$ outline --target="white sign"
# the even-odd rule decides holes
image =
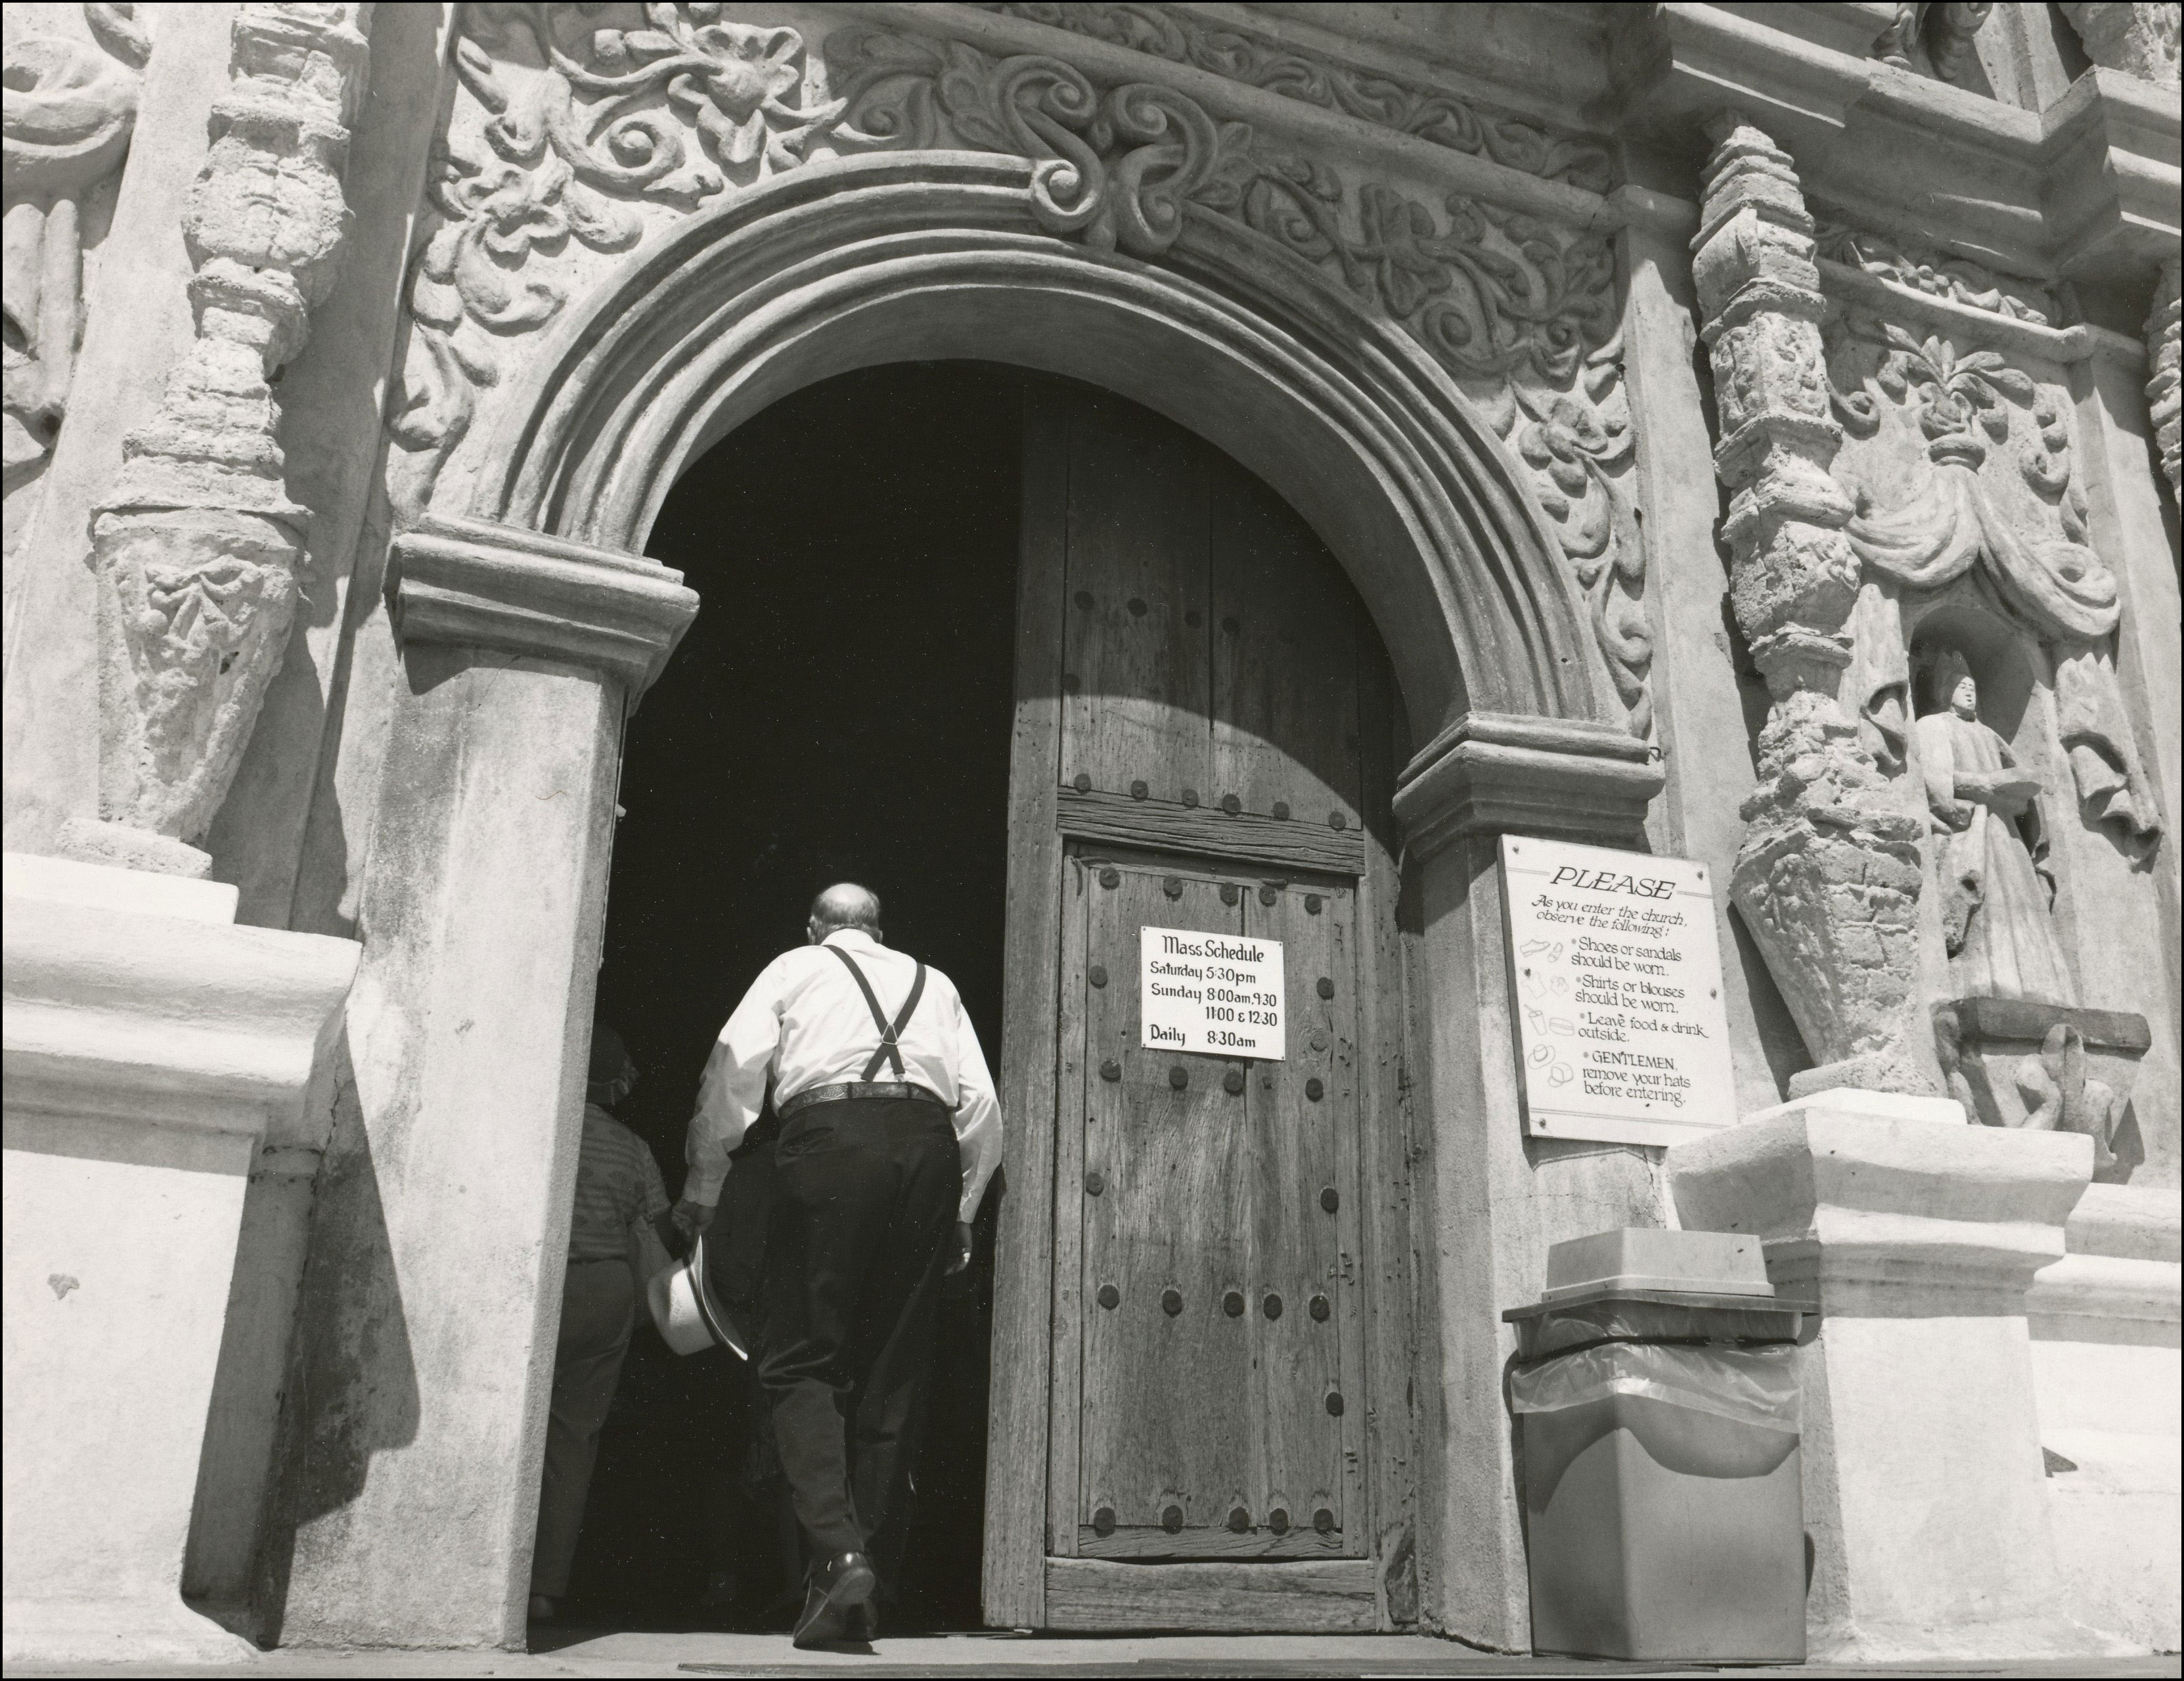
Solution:
[[[1501,842],[1504,895],[1528,1128],[1535,1135],[1651,1144],[1678,1143],[1736,1120],[1711,879],[1706,866],[1685,860],[1505,835]]]
[[[1196,931],[1145,927],[1141,931],[1141,1044],[1147,1048],[1270,1060],[1285,1060],[1285,1001],[1282,944],[1279,941]]]

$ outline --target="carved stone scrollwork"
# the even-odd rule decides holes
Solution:
[[[2179,326],[2184,320],[2184,302],[2180,299],[2180,259],[2174,255],[2164,264],[2146,328],[2149,365],[2153,370],[2148,390],[2150,413],[2161,469],[2176,498],[2184,503],[2184,487],[2180,487],[2180,434],[2184,431],[2184,334]]]
[[[862,29],[839,31],[824,42],[824,99],[797,31],[726,23],[717,6],[650,4],[644,31],[599,28],[582,8],[481,6],[457,47],[457,68],[475,112],[459,111],[431,191],[439,221],[410,276],[411,337],[392,431],[407,461],[394,474],[398,514],[414,521],[505,363],[505,347],[557,316],[588,254],[631,247],[647,226],[827,153],[949,148],[1031,159],[1030,213],[1048,233],[1145,261],[1172,262],[1191,218],[1212,218],[1328,273],[1412,337],[1485,412],[1524,467],[1587,601],[1597,643],[1634,736],[1651,732],[1650,638],[1643,615],[1644,558],[1626,486],[1631,459],[1612,255],[1605,241],[1529,214],[1455,194],[1432,206],[1375,183],[1354,186],[1329,164],[1258,142],[1248,125],[1217,120],[1190,97],[1150,81],[1100,87],[1062,59],[1031,53],[999,59],[965,44]],[[1197,25],[1156,13],[1187,41],[1204,38]],[[1493,125],[1490,156],[1523,137]],[[1293,75],[1266,70],[1288,92]]]
[[[64,415],[82,324],[83,201],[88,192],[120,170],[133,131],[142,70],[150,47],[131,5],[88,4],[82,8],[92,42],[42,33],[21,36],[5,47],[4,174],[4,307],[8,328],[4,354],[4,487],[8,497],[37,475],[49,455]],[[11,550],[20,527],[11,515],[6,540]]]
[[[1218,28],[1187,12],[1145,3],[999,3],[983,8],[1197,68],[1231,80],[1541,176],[1602,192],[1612,184],[1612,163],[1606,150],[1588,142],[1555,135],[1535,124],[1479,109],[1448,93],[1323,61],[1231,28]]]
[[[1587,601],[1596,639],[1635,736],[1650,734],[1652,642],[1643,618],[1644,559],[1624,480],[1632,448],[1621,371],[1612,255],[1604,243],[1525,214],[1451,194],[1435,210],[1379,183],[1351,189],[1339,173],[1315,160],[1257,143],[1245,124],[1217,122],[1182,94],[1143,83],[1100,92],[1061,61],[1030,54],[999,61],[962,44],[860,31],[829,42],[828,59],[859,136],[914,148],[953,144],[1040,159],[1034,179],[1034,212],[1050,231],[1153,260],[1165,255],[1192,214],[1222,218],[1331,273],[1404,328],[1479,403],[1533,476],[1535,488]]]
[[[304,344],[311,308],[330,290],[348,214],[341,189],[350,120],[362,92],[368,45],[360,30],[368,6],[247,4],[235,17],[230,86],[212,108],[209,153],[184,211],[197,337],[170,372],[158,413],[124,441],[125,465],[96,509],[92,534],[108,650],[102,686],[102,810],[106,833],[76,838],[79,849],[187,872],[202,867],[192,848],[223,800],[287,640],[310,514],[286,494],[271,378]]]
[[[1732,872],[1731,892],[1820,1067],[1801,1079],[1801,1089],[1847,1084],[1886,1090],[1930,1090],[1932,1083],[1910,1052],[1920,873],[1918,824],[1895,798],[1837,696],[1852,648],[1847,627],[1858,593],[1858,565],[1844,532],[1854,509],[1828,470],[1842,436],[1829,403],[1819,328],[1825,308],[1813,259],[1812,225],[1791,160],[1759,130],[1727,118],[1716,123],[1693,265],[1721,414],[1717,472],[1733,495],[1723,532],[1732,553],[1731,603],[1773,699],[1759,740],[1759,786],[1742,810],[1748,830]]]
[[[419,459],[398,498],[406,518],[417,516],[439,466],[468,431],[479,390],[497,385],[503,371],[501,345],[546,325],[567,303],[571,281],[559,259],[571,243],[596,253],[616,253],[634,246],[647,225],[634,206],[655,203],[682,212],[804,162],[809,148],[840,128],[844,101],[797,105],[806,69],[804,37],[794,29],[755,27],[722,19],[720,6],[647,4],[643,31],[595,27],[584,9],[538,3],[476,6],[456,44],[455,65],[465,92],[482,109],[482,152],[451,139],[436,156],[427,193],[440,223],[414,264],[408,287],[413,331],[391,431],[397,444]],[[510,74],[511,64],[535,59],[537,74]]]

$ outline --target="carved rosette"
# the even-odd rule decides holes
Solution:
[[[1030,53],[1000,58],[963,43],[860,28],[836,31],[812,64],[797,31],[725,21],[716,6],[649,4],[642,31],[600,26],[610,14],[526,4],[476,8],[455,54],[464,90],[432,187],[438,222],[412,273],[410,342],[392,432],[405,459],[394,475],[399,516],[421,517],[438,471],[469,431],[481,392],[499,383],[513,343],[555,318],[580,281],[653,226],[817,158],[874,150],[970,149],[1030,159],[1032,216],[1050,234],[1147,262],[1170,262],[1192,219],[1213,219],[1325,272],[1414,339],[1484,411],[1524,470],[1587,604],[1597,645],[1633,735],[1651,733],[1651,639],[1644,614],[1644,554],[1627,486],[1632,455],[1611,248],[1598,237],[1456,193],[1430,204],[1257,140],[1248,125],[1217,119],[1190,97],[1150,81],[1100,86],[1063,59]],[[1160,13],[1158,38],[1125,43],[1556,179],[1605,184],[1605,154],[1522,123],[1213,33],[1187,14]],[[1066,8],[1040,19],[1095,36],[1134,28],[1118,8]]]
[[[1748,828],[1732,872],[1731,893],[1820,1068],[1805,1083],[1918,1091],[1931,1085],[1907,1052],[1917,964],[1916,903],[1921,882],[1918,823],[1896,800],[1839,699],[1860,571],[1844,532],[1853,507],[1828,471],[1842,436],[1830,410],[1819,326],[1826,308],[1814,261],[1813,227],[1791,159],[1757,128],[1726,119],[1716,125],[1693,265],[1721,415],[1717,473],[1733,494],[1723,532],[1731,553],[1731,604],[1773,699],[1759,741],[1759,786],[1741,811]]]
[[[289,637],[310,513],[287,496],[271,377],[303,348],[311,309],[330,290],[348,216],[341,186],[351,120],[365,81],[368,5],[245,4],[234,19],[230,87],[212,108],[209,153],[184,211],[197,337],[170,372],[156,415],[124,441],[124,466],[96,509],[92,533],[107,644],[102,687],[102,814],[110,823],[167,840],[138,849],[145,861],[188,869],[191,859],[173,847],[200,838],[225,797]]]

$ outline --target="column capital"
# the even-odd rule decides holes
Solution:
[[[1961,1105],[1951,1099],[1836,1088],[1783,1105],[1667,1153],[1669,1180],[1682,1224],[1691,1229],[1747,1232],[1762,1238],[1777,1288],[1820,1299],[1824,1317],[2020,1313],[2034,1274],[2063,1257],[2065,1222],[2091,1179],[2093,1141],[2084,1135],[1966,1126]]]
[[[389,596],[397,634],[404,644],[433,643],[496,649],[589,666],[624,681],[632,703],[655,681],[698,610],[699,597],[682,584],[682,575],[646,557],[594,547],[518,527],[472,519],[435,515],[397,538],[393,546]]]
[[[1615,846],[1635,843],[1642,830],[1647,804],[1664,782],[1653,747],[1612,726],[1548,718],[1472,712],[1464,715],[1416,754],[1399,778],[1393,802],[1409,856],[1420,859],[1466,837],[1509,832]]]

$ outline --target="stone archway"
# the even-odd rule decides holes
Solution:
[[[1290,493],[1351,573],[1388,637],[1413,712],[1429,734],[1468,710],[1613,722],[1596,650],[1559,549],[1492,431],[1441,368],[1320,273],[1239,237],[1223,222],[1193,223],[1158,266],[1056,238],[1038,225],[1031,160],[978,153],[921,153],[844,160],[783,176],[692,220],[584,300],[524,381],[508,392],[466,507],[454,511],[623,552],[638,552],[661,499],[684,464],[766,404],[804,383],[873,362],[956,357],[990,359],[1096,382],[1169,415]]]
[[[699,603],[680,578],[635,551],[680,466],[768,403],[813,380],[878,361],[967,355],[1098,381],[1191,427],[1284,489],[1350,572],[1389,646],[1422,748],[1397,788],[1413,960],[1407,965],[1432,1166],[1418,1213],[1429,1313],[1419,1534],[1428,1625],[1522,1645],[1523,1562],[1499,1404],[1499,1309],[1513,1300],[1497,1219],[1532,1244],[1544,1226],[1518,1123],[1512,1056],[1490,1000],[1503,965],[1491,838],[1506,828],[1627,843],[1661,778],[1618,715],[1585,605],[1515,466],[1444,370],[1340,287],[1217,219],[1191,219],[1156,264],[1073,244],[1042,225],[1051,166],[987,153],[930,152],[813,164],[689,220],[609,274],[502,392],[466,470],[419,483],[391,559],[389,594],[403,652],[364,899],[355,1098],[329,1150],[302,1324],[305,1461],[280,1530],[288,1639],[520,1644],[535,1489],[616,785],[620,721],[667,659]],[[1644,1173],[1574,1166],[1579,1219],[1651,1200]],[[1037,1572],[989,1570],[989,1621],[1039,1624]],[[989,1556],[1037,1557],[1043,1511],[1020,1511],[989,1541]],[[482,1208],[467,1187],[490,1171],[496,1197]],[[1448,1539],[1469,1533],[1461,1575]]]

